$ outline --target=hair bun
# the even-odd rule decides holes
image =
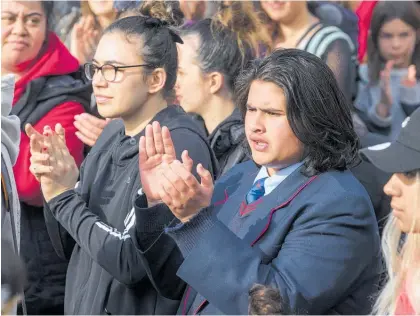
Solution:
[[[180,8],[179,2],[177,1],[147,0],[143,0],[141,5],[139,9],[139,13],[144,16],[156,18],[162,21],[165,21],[168,25],[177,27],[183,24],[184,16]]]
[[[167,21],[161,20],[157,18],[153,17],[149,17],[145,20],[145,24],[150,27],[160,27],[167,26],[170,24]]]

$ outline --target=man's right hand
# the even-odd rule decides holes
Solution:
[[[85,144],[91,147],[93,147],[103,130],[110,120],[110,119],[103,120],[96,117],[87,113],[83,113],[75,116],[74,126],[79,130],[75,133],[78,138]]]

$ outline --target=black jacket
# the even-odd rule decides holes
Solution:
[[[26,306],[28,314],[63,314],[64,300],[65,278],[68,261],[57,256],[51,243],[44,220],[43,208],[21,203],[21,255],[26,265],[28,282],[25,291]],[[86,108],[90,103],[91,85],[80,79],[78,72],[68,75],[40,77],[29,82],[24,93],[11,110],[11,114],[17,115],[21,122],[21,130],[28,123],[35,124],[50,111],[55,107],[67,101],[73,101],[81,103]]]
[[[250,154],[246,139],[243,120],[239,110],[236,108],[232,114],[218,125],[212,133],[208,136],[208,140],[213,151],[219,163],[219,169],[215,176],[218,178],[224,174],[235,165],[250,159]],[[198,114],[190,114],[194,119],[201,124],[203,130],[207,133],[204,121]]]
[[[151,224],[144,225],[145,221],[137,222],[134,201],[141,186],[138,169],[138,141],[143,132],[134,137],[125,136],[123,121],[116,120],[109,123],[86,158],[80,170],[80,180],[75,190],[68,191],[52,199],[46,208],[47,226],[55,248],[62,257],[71,256],[66,283],[65,314],[172,314],[176,312],[185,284],[175,275],[183,259],[174,242],[161,232],[175,217],[157,213],[149,213]],[[171,106],[158,113],[153,120],[170,128],[178,158],[186,148],[196,164],[200,163],[211,171],[214,163],[204,134],[198,133],[196,124],[179,107]]]

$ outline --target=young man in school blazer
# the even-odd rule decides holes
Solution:
[[[276,51],[263,60],[254,62],[242,75],[236,85],[237,103],[244,114],[247,139],[254,160],[236,166],[213,186],[211,174],[200,165],[196,169],[202,180],[198,182],[191,174],[192,159],[184,152],[181,163],[174,156],[169,130],[157,126],[140,141],[141,180],[143,184],[143,192],[136,200],[136,221],[143,226],[147,226],[142,220],[144,214],[151,212],[170,218],[174,214],[179,222],[169,222],[166,231],[176,241],[185,259],[176,274],[189,284],[178,312],[184,314],[248,314],[248,291],[256,282],[279,290],[284,314],[367,314],[371,311],[372,297],[376,292],[380,270],[380,243],[376,219],[368,194],[348,169],[357,161],[358,140],[353,128],[350,109],[330,70],[320,59],[303,51],[288,49]]]

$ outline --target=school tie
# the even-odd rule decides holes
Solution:
[[[266,178],[262,178],[256,181],[249,192],[248,192],[246,196],[246,200],[247,204],[250,204],[256,201],[260,198],[264,196],[265,192],[265,189],[264,184],[267,178],[266,176]]]

